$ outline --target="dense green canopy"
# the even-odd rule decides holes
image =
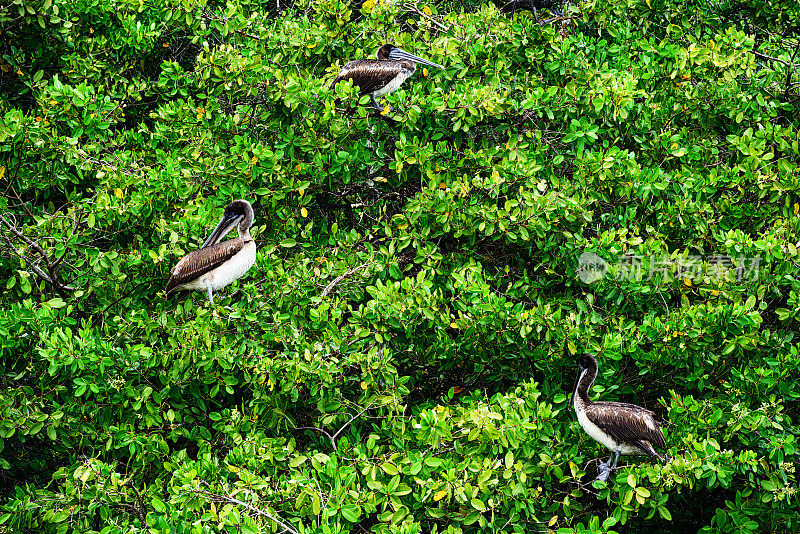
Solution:
[[[587,0],[568,5],[563,17],[540,26],[530,11],[475,4],[319,0],[60,0],[6,0],[0,11],[0,533],[479,532],[799,532],[798,494],[800,253],[800,5],[794,0]],[[664,419],[669,463],[626,456],[606,483],[593,481],[605,449],[583,433],[569,404],[577,353],[597,352],[601,370],[591,396],[646,405]],[[255,206],[256,267],[209,305],[204,292],[166,300],[163,288],[171,266],[203,241],[228,202],[246,198]],[[376,114],[350,82],[328,87],[346,61],[372,56],[387,41],[447,67],[422,70],[384,100],[395,110]]]

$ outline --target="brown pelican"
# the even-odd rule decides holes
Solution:
[[[588,435],[609,449],[612,453],[607,462],[600,463],[598,480],[605,481],[611,470],[615,469],[620,455],[647,455],[663,461],[664,457],[655,450],[654,446],[665,448],[666,442],[653,412],[637,405],[617,402],[591,401],[588,396],[588,390],[598,374],[598,362],[592,354],[584,353],[578,358],[578,376],[573,398],[573,404],[579,422]]]
[[[192,290],[205,290],[213,306],[213,290],[221,289],[244,275],[256,261],[256,246],[249,232],[253,222],[254,213],[251,205],[248,201],[239,199],[232,202],[227,206],[219,223],[198,250],[191,252],[180,260],[170,272],[171,275],[167,283],[166,290],[167,295],[175,291]],[[238,223],[238,237],[224,242],[219,241]]]
[[[399,88],[401,84],[415,72],[417,63],[428,66],[440,68],[444,67],[421,58],[390,44],[384,44],[378,50],[376,55],[377,59],[364,59],[348,62],[343,68],[331,85],[332,90],[339,81],[350,79],[354,86],[359,86],[361,95],[369,94],[376,109],[383,109],[378,103],[376,98],[394,91]]]

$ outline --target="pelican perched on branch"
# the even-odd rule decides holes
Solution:
[[[332,90],[339,81],[350,79],[354,86],[359,86],[361,95],[369,94],[376,109],[384,109],[377,103],[377,98],[397,90],[404,81],[414,74],[417,64],[444,69],[444,67],[409,53],[391,44],[384,44],[378,50],[376,55],[377,59],[364,59],[348,62],[343,68],[331,85]]]
[[[175,291],[194,290],[206,291],[210,302],[213,306],[213,291],[223,288],[244,275],[256,261],[256,246],[249,232],[253,222],[254,214],[251,204],[245,200],[235,200],[227,206],[220,221],[199,249],[190,253],[181,259],[170,272],[171,275],[167,283],[166,290],[167,295]],[[219,241],[238,224],[238,237],[224,242]]]
[[[660,425],[653,412],[637,405],[617,402],[591,401],[588,396],[588,391],[598,373],[598,362],[592,354],[584,353],[578,358],[578,376],[573,398],[573,404],[579,423],[591,437],[609,449],[612,453],[607,462],[600,463],[598,480],[605,481],[611,471],[615,469],[620,455],[644,455],[658,458],[661,462],[665,459],[653,447],[666,448],[666,443]]]

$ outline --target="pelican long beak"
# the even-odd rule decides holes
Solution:
[[[404,60],[408,60],[420,64],[437,68],[444,69],[443,66],[429,61],[410,53],[398,48],[394,48],[388,57],[391,59],[397,61]]]
[[[201,249],[216,244],[238,224],[244,219],[244,215],[223,215],[220,221],[208,237],[201,246]]]

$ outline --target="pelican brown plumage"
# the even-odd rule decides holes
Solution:
[[[588,392],[598,373],[598,363],[593,354],[585,353],[578,358],[578,375],[573,397],[573,404],[579,423],[589,436],[609,449],[612,453],[607,462],[600,463],[598,480],[605,481],[611,470],[615,469],[620,455],[644,455],[658,458],[661,462],[666,459],[653,447],[666,448],[666,443],[658,421],[653,412],[637,405],[617,402],[598,401],[594,402],[589,399]]]
[[[170,272],[171,275],[166,286],[167,295],[175,291],[192,290],[205,290],[213,306],[213,291],[223,288],[244,275],[256,261],[256,246],[249,232],[253,222],[254,214],[251,204],[247,201],[240,199],[232,202],[227,206],[220,221],[199,249],[190,253],[181,259]],[[238,237],[224,242],[219,241],[238,224]]]
[[[409,53],[391,44],[383,44],[376,53],[376,59],[364,59],[347,62],[331,85],[332,90],[339,81],[350,79],[354,86],[359,86],[361,95],[369,94],[376,109],[383,109],[378,103],[376,98],[394,91],[416,71],[416,64],[420,64],[443,69],[444,67]]]

